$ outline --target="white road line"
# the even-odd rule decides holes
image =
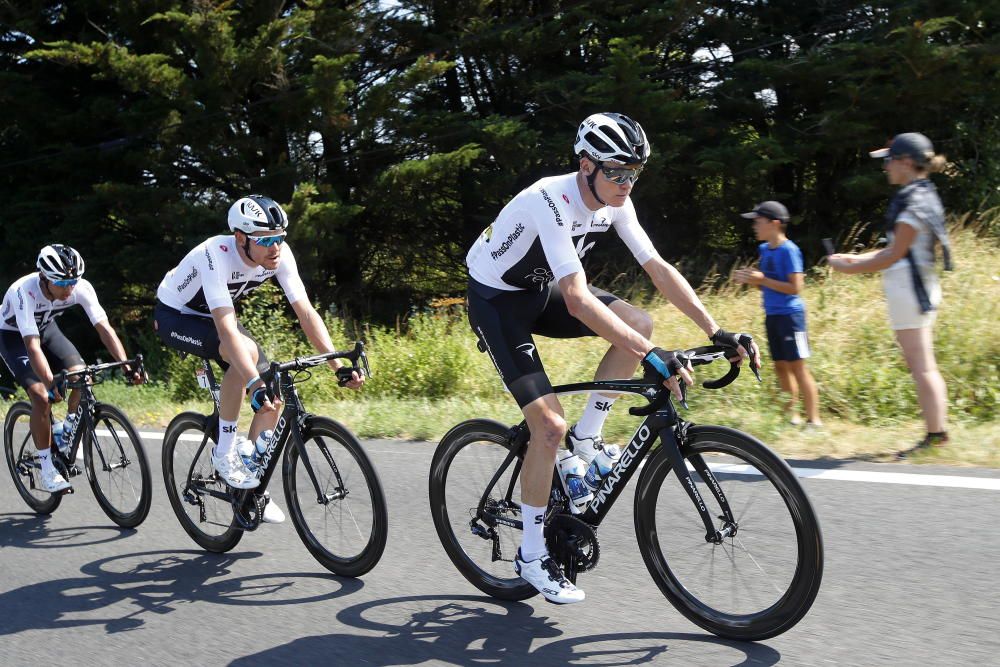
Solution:
[[[923,474],[837,469],[799,468],[792,468],[799,478],[854,482],[913,485],[1000,491],[1000,479],[954,475]],[[709,466],[715,472],[753,476],[759,475],[755,468],[746,465],[716,463]],[[430,452],[397,449],[387,453],[402,455],[420,455],[429,456]],[[152,431],[140,431],[140,436],[145,439],[163,440],[163,433]],[[201,437],[193,435],[183,435],[182,440],[200,441]],[[107,431],[98,430],[99,435],[108,435]]]

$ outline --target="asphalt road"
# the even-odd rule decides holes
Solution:
[[[826,551],[826,569],[822,589],[809,615],[789,633],[764,642],[746,644],[721,640],[700,630],[675,611],[654,586],[636,549],[630,497],[623,496],[601,529],[602,565],[579,579],[589,598],[583,604],[560,608],[535,598],[523,603],[501,603],[481,595],[453,568],[437,540],[427,504],[427,475],[434,444],[393,441],[367,441],[389,499],[389,544],[378,567],[358,581],[330,576],[309,556],[290,523],[261,527],[225,556],[202,552],[182,531],[169,508],[159,468],[160,440],[147,440],[155,481],[153,508],[146,522],[135,531],[120,531],[100,512],[83,477],[51,518],[32,515],[14,490],[5,465],[0,472],[0,657],[5,666],[51,663],[181,665],[191,664],[466,665],[950,665],[995,664],[1000,651],[1000,532],[993,521],[1000,512],[1000,471],[847,463],[803,480],[822,522]],[[974,488],[912,484],[921,481],[966,484],[958,479],[972,478]],[[915,474],[904,478],[869,476],[865,471]]]

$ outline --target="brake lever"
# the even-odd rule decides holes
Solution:
[[[750,368],[759,383],[763,381],[758,367],[759,355],[754,352],[753,347],[753,340],[752,336],[745,334],[741,334],[738,340],[739,344],[747,351]]]

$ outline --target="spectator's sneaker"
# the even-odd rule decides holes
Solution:
[[[568,430],[565,439],[567,448],[583,460],[584,464],[588,466],[597,455],[604,448],[604,442],[601,435],[597,435],[593,437],[579,438],[575,434],[575,425]]]
[[[285,514],[272,498],[270,496],[269,492],[265,490],[263,494],[267,500],[261,519],[265,523],[279,524],[284,522],[286,518]]]
[[[905,460],[917,454],[925,453],[936,449],[938,446],[947,444],[949,441],[947,434],[927,434],[924,439],[911,448],[906,450],[899,451],[896,456],[898,460]]]
[[[520,577],[533,586],[550,602],[558,604],[567,604],[581,602],[585,599],[585,593],[566,578],[556,561],[546,554],[537,559],[525,562],[522,558],[519,548],[514,563],[515,571]]]
[[[249,489],[256,488],[259,484],[259,479],[252,473],[235,447],[226,455],[218,458],[215,447],[212,451],[212,460],[213,466],[222,479],[231,487],[239,489]]]
[[[70,489],[72,487],[54,466],[42,466],[40,477],[42,488],[49,493],[61,493]]]

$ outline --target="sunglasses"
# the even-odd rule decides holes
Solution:
[[[628,183],[635,183],[642,171],[643,167],[632,168],[620,167],[610,167],[602,165],[600,168],[605,178],[612,182],[620,185]]]
[[[286,234],[278,234],[280,235],[264,236],[248,236],[257,246],[266,247],[283,244]]]
[[[56,286],[63,287],[73,286],[77,284],[79,279],[76,278],[72,279],[53,280],[52,284]]]

